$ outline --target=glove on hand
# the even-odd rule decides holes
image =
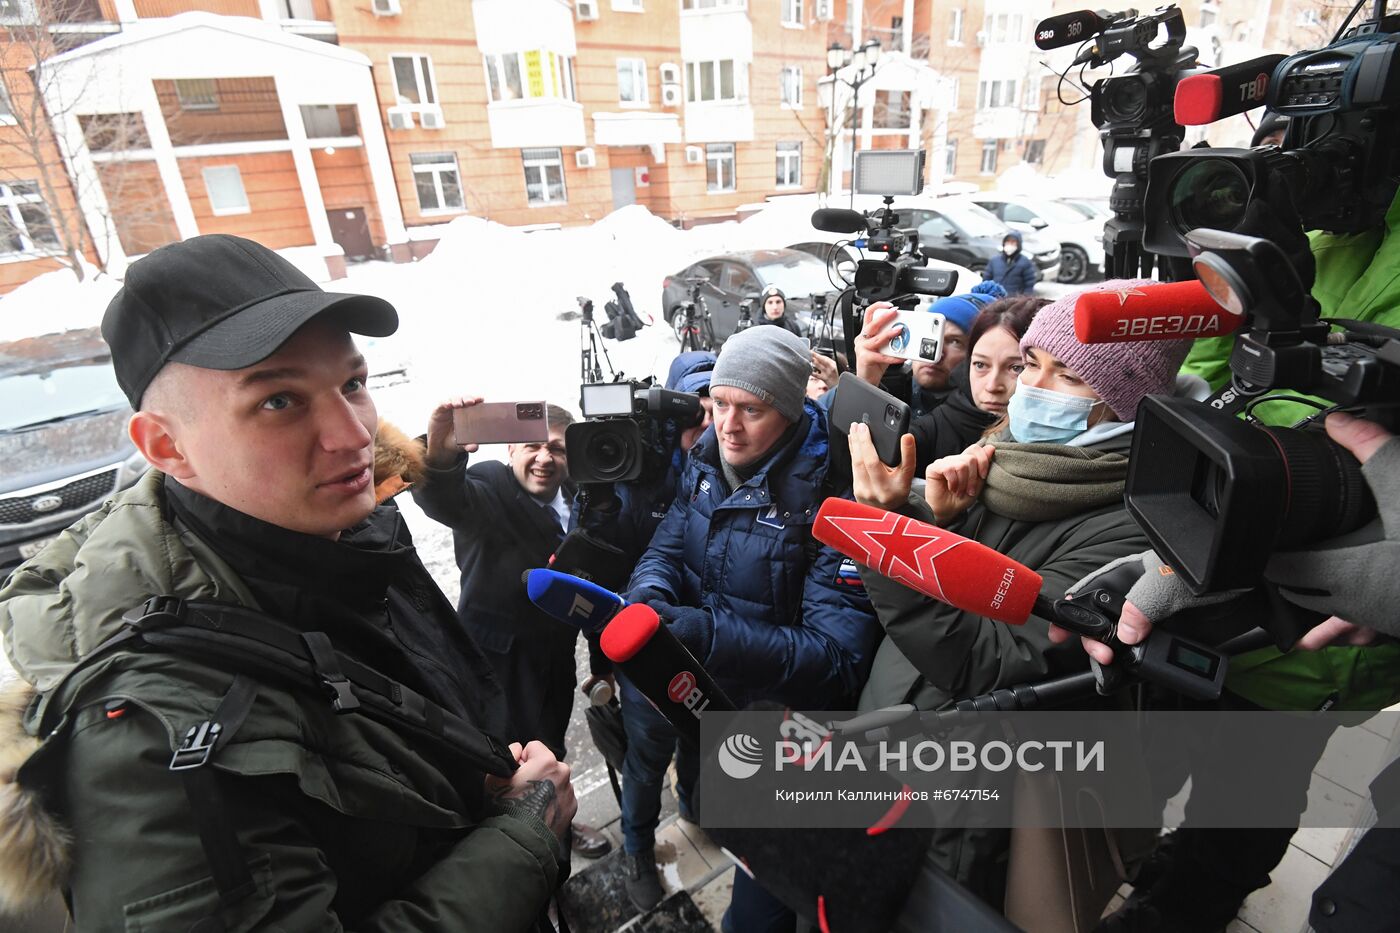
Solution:
[[[1184,581],[1151,550],[1120,558],[1092,572],[1073,585],[1065,595],[1072,597],[1081,592],[1101,588],[1120,593],[1154,623],[1159,623],[1182,611],[1229,601],[1241,595],[1236,591],[1198,596],[1192,593]]]
[[[702,665],[709,656],[713,641],[714,629],[714,620],[708,609],[665,606],[657,609],[658,613],[665,622],[672,633]]]
[[[1282,597],[1297,605],[1391,635],[1400,636],[1400,618],[1395,607],[1400,606],[1400,436],[1387,441],[1362,465],[1362,472],[1375,497],[1379,516],[1365,527],[1308,551],[1296,551],[1274,554],[1265,570],[1265,578],[1276,585]]]

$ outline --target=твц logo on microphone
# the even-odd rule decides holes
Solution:
[[[756,738],[745,733],[736,733],[725,740],[718,749],[717,758],[722,771],[731,778],[741,780],[752,777],[759,771],[762,761],[762,746]]]
[[[694,674],[688,671],[681,671],[674,676],[668,686],[668,696],[673,702],[684,706],[698,719],[708,706],[710,701],[699,688],[697,680]]]

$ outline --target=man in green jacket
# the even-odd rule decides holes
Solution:
[[[62,891],[78,930],[533,930],[566,872],[568,827],[576,808],[568,768],[540,742],[507,748],[491,736],[501,724],[499,687],[418,558],[395,506],[376,507],[371,473],[376,412],[351,334],[387,335],[398,325],[393,307],[374,297],[328,294],[279,256],[248,240],[216,234],[166,246],[133,265],[102,322],[118,379],[135,410],[129,434],[155,469],[20,566],[0,593],[0,634],[21,683],[0,711],[0,909]]]

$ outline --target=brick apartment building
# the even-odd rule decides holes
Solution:
[[[734,216],[738,207],[775,193],[815,190],[827,129],[816,86],[826,69],[826,29],[812,0],[131,0],[3,0],[0,21],[7,34],[0,69],[11,114],[23,117],[0,125],[0,203],[7,208],[10,250],[0,258],[0,292],[58,266],[55,253],[78,252],[114,271],[163,242],[215,231],[249,236],[277,249],[305,247],[326,257],[333,275],[347,258],[381,254],[403,261],[428,251],[440,224],[466,213],[513,225],[587,223],[632,202],[682,224]]]

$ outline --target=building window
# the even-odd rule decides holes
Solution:
[[[410,154],[410,160],[421,214],[465,210],[456,155],[451,152]]]
[[[736,190],[735,163],[735,144],[706,144],[707,192],[724,192]]]
[[[573,101],[577,100],[573,58],[544,50],[530,50],[483,57],[487,75],[488,90],[491,102],[529,98],[558,98]]]
[[[36,181],[24,181],[0,184],[0,252],[11,254],[25,254],[60,248],[60,243]]]
[[[395,90],[399,102],[417,105],[432,105],[436,103],[437,95],[430,56],[425,55],[395,55],[389,57],[394,78]]]
[[[632,12],[644,12],[643,4],[643,0],[612,0],[611,7],[613,11]]]
[[[557,148],[521,149],[526,183],[527,201],[530,205],[539,205],[567,203],[567,196],[565,186],[561,150]]]
[[[282,19],[301,20],[317,20],[312,0],[281,0],[279,11]]]
[[[950,11],[948,36],[947,43],[953,45],[960,45],[963,41],[962,37],[963,29],[963,15],[964,11],[961,9],[954,9]]]
[[[352,105],[301,105],[300,109],[306,134],[310,139],[341,137],[351,137],[359,135],[356,108]]]
[[[797,187],[801,185],[801,142],[777,142],[776,147],[776,183],[778,187]]]
[[[947,141],[946,150],[945,175],[952,176],[957,175],[957,161],[958,139],[949,137]]]
[[[780,88],[781,104],[786,107],[794,109],[802,108],[803,75],[801,67],[791,66],[784,66],[781,71],[781,84]]]
[[[877,91],[875,97],[875,110],[873,116],[873,129],[909,129],[911,124],[911,103],[912,91]]]
[[[746,90],[742,87],[744,63],[731,60],[686,62],[687,87],[687,100],[691,102],[724,101],[736,101],[746,99]]]
[[[14,115],[13,109],[7,89],[2,80],[0,80],[0,125],[12,125],[17,122]]]
[[[797,26],[799,27],[803,25],[803,17],[802,0],[782,0],[782,24],[788,26]]]
[[[1045,148],[1045,140],[1031,140],[1027,142],[1024,158],[1025,162],[1033,164],[1043,164]]]
[[[618,59],[616,64],[619,100],[622,104],[646,105],[648,101],[646,61],[641,59]]]
[[[33,0],[0,0],[0,22],[7,25],[36,23],[38,21],[35,6]]]
[[[174,83],[179,105],[182,110],[217,110],[219,106],[215,81],[211,79],[176,79]]]
[[[986,140],[983,144],[981,157],[980,172],[983,174],[994,174],[996,171],[999,145],[997,140]]]
[[[250,209],[238,166],[231,166],[204,167],[202,173],[212,213],[217,216],[248,213]]]
[[[978,109],[985,109],[1017,105],[1017,80],[995,80],[979,82],[978,91]]]
[[[960,99],[960,77],[953,77],[951,81],[949,110],[958,110]]]
[[[891,18],[891,24],[889,38],[889,46],[892,51],[903,51],[903,16],[895,16]]]

